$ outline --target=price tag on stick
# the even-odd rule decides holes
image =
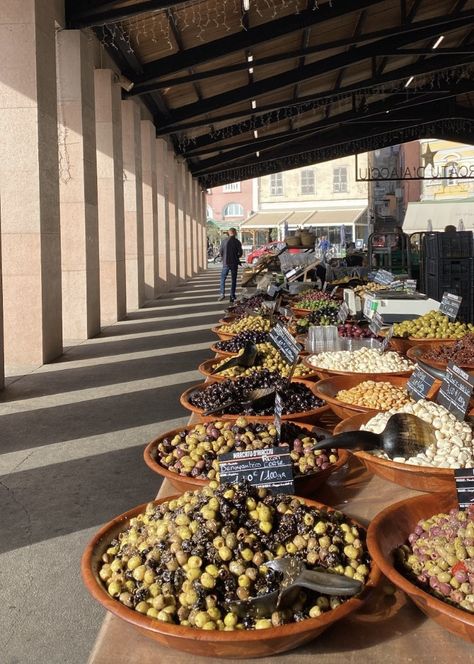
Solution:
[[[446,373],[438,394],[437,401],[440,405],[444,406],[448,411],[453,413],[458,420],[463,421],[468,410],[471,397],[474,387],[474,377],[461,369],[449,361]]]
[[[289,331],[279,323],[272,328],[269,334],[269,339],[272,344],[280,353],[287,363],[292,365],[297,361],[300,350],[299,345]]]
[[[462,297],[446,292],[443,295],[440,305],[439,311],[447,316],[452,321],[456,320],[462,301]]]
[[[390,285],[394,280],[394,276],[391,272],[381,269],[376,272],[374,279],[374,282],[383,285]]]
[[[226,454],[218,456],[220,481],[222,483],[228,482],[234,484],[245,480],[254,486],[267,488],[278,493],[294,494],[294,487],[292,463],[289,447],[270,447],[259,450],[250,450]]]
[[[373,316],[369,325],[369,329],[377,336],[379,335],[380,331],[384,326],[384,323],[382,318],[380,314],[376,311],[375,311]]]
[[[281,440],[282,419],[283,407],[283,402],[280,394],[277,392],[275,396],[274,415],[274,422],[277,433],[277,439],[279,443]]]
[[[459,507],[462,509],[466,509],[474,504],[474,468],[462,468],[454,470]]]
[[[384,353],[387,349],[393,336],[394,329],[392,324],[387,331],[383,339],[381,344],[380,351],[382,353]]]
[[[339,310],[338,315],[338,321],[339,321],[343,324],[345,323],[350,313],[350,311],[349,307],[346,302],[343,302]]]
[[[407,383],[407,389],[412,398],[416,401],[426,398],[432,387],[435,381],[435,378],[429,374],[419,366],[417,366]]]

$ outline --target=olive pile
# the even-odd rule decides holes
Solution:
[[[237,334],[246,330],[262,332],[269,332],[271,328],[270,319],[259,315],[255,316],[244,316],[231,323],[222,325],[219,329],[220,332],[226,334]]]
[[[155,458],[159,464],[172,471],[185,476],[212,480],[218,477],[218,456],[233,451],[244,451],[261,449],[278,445],[289,445],[296,475],[305,475],[324,470],[337,461],[337,452],[333,450],[329,452],[321,450],[313,451],[312,447],[320,438],[292,423],[282,423],[281,442],[278,441],[277,432],[273,423],[249,423],[242,417],[233,422],[229,421],[216,421],[209,423],[198,423],[189,432],[182,430],[173,437],[166,437],[155,448]]]
[[[305,384],[297,382],[289,383],[278,374],[264,370],[251,375],[235,379],[212,383],[192,393],[189,397],[189,402],[194,406],[205,411],[218,408],[232,399],[238,402],[222,410],[223,413],[237,415],[243,414],[248,415],[271,416],[274,412],[274,400],[257,404],[258,411],[251,406],[243,408],[242,402],[246,401],[249,392],[258,388],[267,388],[275,386],[281,395],[283,407],[282,415],[307,411],[323,406],[324,402],[317,398]]]
[[[236,353],[243,349],[247,343],[252,343],[257,344],[266,342],[268,338],[268,333],[264,332],[249,331],[245,331],[239,333],[230,340],[220,341],[215,344],[215,348],[223,352]]]
[[[368,578],[370,560],[365,547],[364,533],[341,513],[307,506],[298,498],[280,494],[273,495],[264,490],[242,484],[234,486],[225,483],[217,488],[206,487],[200,491],[186,493],[160,505],[149,504],[144,512],[131,519],[129,525],[117,538],[113,539],[102,558],[99,575],[110,595],[127,607],[162,622],[207,630],[262,629],[317,616],[341,605],[345,599],[302,589],[292,607],[256,618],[250,615],[240,619],[229,607],[229,603],[278,590],[282,575],[263,564],[267,561],[284,556],[295,556],[304,561],[308,568],[321,567],[363,582]]]
[[[340,303],[332,300],[324,301],[323,299],[318,301],[301,301],[298,303],[298,307],[304,309],[312,310],[310,314],[306,317],[311,325],[333,325],[337,324],[338,318],[338,314],[340,307]]]
[[[255,363],[253,367],[248,367],[234,366],[217,373],[221,376],[231,377],[244,376],[249,376],[256,372],[266,369],[272,372],[276,372],[285,378],[290,374],[291,366],[282,359],[281,355],[270,342],[265,342],[257,345],[258,354]],[[296,367],[293,375],[296,377],[303,377],[312,373],[312,370],[299,361]],[[218,362],[213,368],[215,371],[229,360],[225,359]]]
[[[261,307],[266,298],[265,296],[260,294],[261,295],[255,295],[247,299],[240,300],[233,306],[229,307],[229,313],[234,314],[239,316],[244,315],[250,310],[256,309]]]
[[[474,334],[470,334],[457,341],[452,345],[443,345],[440,347],[426,350],[420,359],[423,360],[427,359],[439,362],[454,362],[457,366],[470,365],[474,365]]]
[[[438,311],[431,311],[416,319],[412,320],[406,320],[393,326],[394,337],[421,339],[459,339],[469,333],[474,333],[474,325],[470,323],[466,324],[459,322],[451,322],[447,316]]]
[[[406,575],[413,576],[421,587],[441,599],[470,613],[474,613],[474,508],[463,511],[454,509],[448,514],[437,514],[428,519],[419,521],[413,533],[408,536],[409,544],[402,546],[398,551],[399,562]]]

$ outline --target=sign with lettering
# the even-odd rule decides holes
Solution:
[[[345,323],[350,313],[350,311],[349,307],[346,302],[343,302],[339,310],[338,315],[338,321],[339,321],[343,324]]]
[[[455,415],[458,420],[464,420],[466,413],[468,409],[474,385],[474,377],[461,369],[451,362],[449,362],[446,371],[445,377],[440,388],[437,398],[437,402]]]
[[[426,398],[432,387],[436,379],[418,365],[417,366],[407,383],[407,389],[412,398],[416,401]]]
[[[269,334],[269,339],[272,344],[280,353],[286,362],[292,365],[295,364],[298,358],[300,350],[299,346],[294,338],[285,327],[284,327],[279,323],[273,327]]]
[[[366,318],[370,320],[378,308],[379,301],[373,297],[369,295],[367,295],[364,301],[364,306],[363,313]]]
[[[402,281],[400,280],[395,280],[390,283],[390,290],[393,291],[401,291],[404,289],[404,285]]]
[[[444,292],[442,299],[440,304],[439,311],[447,316],[452,321],[456,320],[462,301],[462,297],[446,292]]]
[[[390,285],[394,280],[394,276],[391,272],[381,269],[376,272],[374,279],[374,282],[383,285]]]
[[[405,290],[409,293],[416,293],[417,281],[412,279],[408,279],[404,281],[404,286]]]
[[[280,291],[281,290],[279,286],[277,286],[274,284],[270,284],[267,289],[267,295],[270,297],[275,297]]]
[[[474,504],[474,468],[461,468],[454,470],[459,507],[462,509],[466,509],[470,507]]]
[[[270,447],[258,450],[250,450],[239,452],[235,451],[218,457],[220,482],[234,484],[245,481],[254,486],[267,488],[278,493],[294,494],[294,487],[292,463],[289,447]]]

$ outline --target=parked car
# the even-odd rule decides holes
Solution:
[[[268,254],[277,253],[280,248],[281,247],[276,245],[282,245],[282,241],[273,241],[255,249],[248,254],[246,260],[248,264],[255,265],[261,257]],[[299,249],[289,249],[289,253],[299,253]]]

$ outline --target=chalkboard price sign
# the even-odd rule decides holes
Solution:
[[[273,327],[269,334],[269,339],[272,344],[280,353],[287,363],[293,365],[297,360],[300,349],[294,337],[279,323]]]
[[[350,311],[349,307],[346,302],[343,302],[339,310],[338,315],[338,321],[339,321],[343,324],[345,323],[349,315]]]
[[[443,295],[440,305],[439,311],[447,316],[452,321],[456,320],[462,301],[462,297],[446,292]]]
[[[462,509],[466,509],[474,504],[474,468],[463,468],[459,469],[455,469],[455,478],[459,507]]]
[[[270,297],[274,297],[279,293],[281,289],[280,287],[275,285],[276,284],[270,284],[267,289],[267,295]]]
[[[289,447],[273,447],[259,450],[250,450],[239,452],[233,452],[219,456],[219,468],[220,482],[235,484],[239,482],[246,481],[254,486],[267,488],[278,493],[294,494],[294,486],[292,464]]]
[[[417,401],[426,397],[430,391],[436,379],[430,375],[419,366],[417,366],[407,383],[407,389],[412,398]]]
[[[393,324],[387,331],[382,341],[380,349],[380,353],[384,353],[387,349],[393,336],[394,331]]]
[[[450,362],[447,368],[446,373],[438,394],[437,400],[439,404],[444,406],[448,411],[453,413],[457,419],[463,421],[468,410],[471,397],[474,386],[474,377]]]
[[[390,285],[394,280],[394,275],[390,272],[382,269],[377,271],[374,278],[374,282],[383,285]]]
[[[380,314],[376,311],[375,311],[373,316],[369,325],[369,328],[373,333],[374,334],[378,336],[380,331],[384,325],[384,323],[382,318]]]

